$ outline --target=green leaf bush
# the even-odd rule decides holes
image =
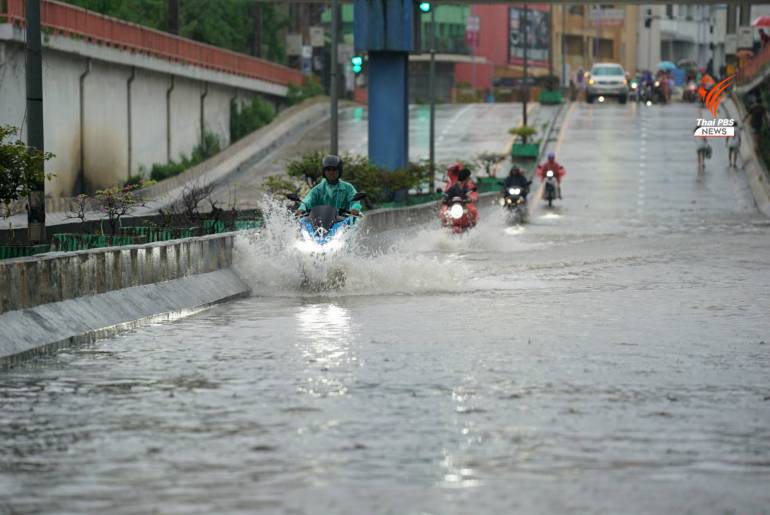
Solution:
[[[429,180],[430,174],[427,164],[421,163],[409,163],[405,168],[393,171],[385,170],[374,165],[364,156],[343,153],[342,157],[344,164],[343,179],[353,184],[357,190],[366,192],[371,203],[378,204],[393,201],[396,192],[408,190],[418,187]],[[311,151],[287,163],[287,174],[291,177],[301,179],[309,185],[314,185],[319,182],[322,177],[321,163],[325,153],[321,151]]]

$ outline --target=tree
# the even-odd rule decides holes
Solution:
[[[7,219],[14,213],[14,204],[23,199],[28,199],[31,193],[37,189],[38,185],[46,180],[50,180],[54,175],[45,173],[44,168],[45,161],[53,158],[54,154],[29,147],[18,137],[20,132],[18,128],[10,126],[0,126],[0,200],[2,216]]]
[[[496,166],[506,158],[506,154],[501,154],[490,152],[484,152],[479,154],[478,154],[476,159],[479,165],[483,167],[489,177],[495,177],[497,168]]]
[[[106,215],[110,226],[112,235],[116,235],[117,231],[120,226],[120,218],[133,212],[136,207],[144,204],[140,197],[135,192],[135,188],[128,186],[121,188],[116,186],[103,190],[96,191],[96,199],[100,211]]]

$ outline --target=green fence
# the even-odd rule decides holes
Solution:
[[[264,221],[261,219],[250,219],[246,220],[235,220],[230,227],[223,220],[207,220],[203,222],[202,229],[205,234],[217,234],[229,231],[230,230],[248,230],[259,229],[264,225]]]
[[[31,245],[20,245],[7,244],[3,245],[0,245],[0,259],[8,259],[21,257],[25,257],[48,252],[49,252],[51,246],[47,244]]]
[[[147,242],[146,237],[142,236],[111,235],[95,234],[65,233],[53,234],[51,245],[51,251],[76,251],[116,246],[139,244]]]

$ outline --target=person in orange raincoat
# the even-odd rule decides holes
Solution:
[[[463,168],[462,163],[458,162],[451,165],[447,168],[447,179],[443,191],[445,193],[454,185],[458,178],[458,174]]]
[[[545,180],[547,170],[548,171],[553,171],[556,177],[558,188],[558,197],[562,199],[561,186],[561,180],[566,174],[565,168],[555,160],[555,153],[550,151],[547,155],[547,160],[538,166],[536,172],[537,177],[539,178],[541,182]]]

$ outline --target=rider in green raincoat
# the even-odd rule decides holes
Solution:
[[[324,179],[309,191],[300,204],[298,214],[308,213],[314,206],[329,205],[348,211],[353,215],[359,215],[362,205],[357,201],[353,202],[353,197],[357,192],[353,185],[340,179],[343,171],[343,162],[338,156],[331,155],[324,157],[322,163]]]

